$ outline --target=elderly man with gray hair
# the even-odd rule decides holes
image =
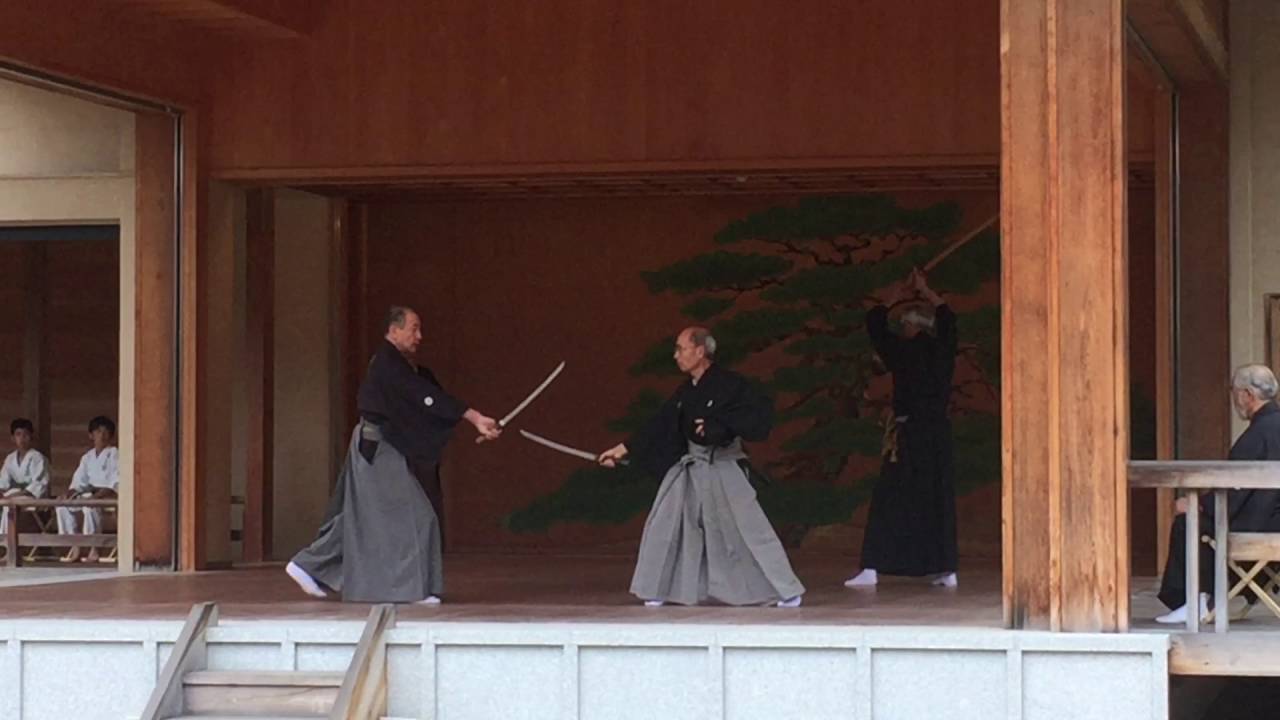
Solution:
[[[1232,376],[1231,397],[1234,409],[1241,418],[1249,421],[1249,425],[1232,446],[1228,459],[1234,461],[1265,461],[1280,460],[1280,408],[1276,401],[1280,385],[1272,371],[1264,365],[1247,365],[1237,369]],[[1184,497],[1177,501],[1177,513],[1171,533],[1169,554],[1158,597],[1172,611],[1157,618],[1158,623],[1180,624],[1186,622],[1185,591],[1185,513],[1189,505]],[[1256,489],[1230,491],[1228,497],[1229,524],[1232,531],[1280,532],[1280,491]],[[1213,552],[1207,544],[1201,544],[1200,587],[1208,590],[1200,594],[1199,609],[1202,619],[1208,615],[1210,596],[1213,586]],[[1207,536],[1213,535],[1212,517],[1206,513],[1200,520]],[[1247,594],[1248,603],[1241,610],[1245,613],[1257,598]]]
[[[646,426],[626,441],[598,455],[599,464],[612,467],[628,458],[649,473],[663,477],[644,528],[630,591],[651,608],[671,603],[693,606],[711,598],[730,605],[800,606],[805,588],[794,574],[782,545],[759,504],[750,482],[743,441],[765,441],[773,425],[772,403],[744,377],[714,363],[716,341],[705,327],[688,327],[678,335],[672,357],[680,371],[689,377]]]
[[[888,298],[868,311],[865,326],[874,348],[893,380],[892,405],[886,418],[881,470],[871,496],[863,542],[860,571],[844,583],[849,588],[875,588],[880,575],[926,577],[934,587],[956,587],[957,583],[958,553],[952,429],[949,412],[958,343],[956,316],[944,299],[931,289],[923,272],[915,269],[905,282],[891,289]]]

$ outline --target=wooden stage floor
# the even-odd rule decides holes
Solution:
[[[933,588],[920,579],[888,578],[877,589],[848,590],[841,583],[854,571],[855,559],[829,556],[792,556],[796,571],[808,589],[803,607],[796,609],[714,606],[645,608],[627,592],[633,560],[624,556],[453,554],[445,558],[447,592],[443,606],[398,606],[399,619],[448,622],[520,622],[903,626],[921,626],[999,630],[1001,626],[1001,576],[997,564],[963,566],[958,589]],[[281,565],[195,573],[151,573],[102,577],[99,569],[84,569],[84,580],[70,580],[70,571],[42,572],[38,569],[0,570],[0,619],[177,620],[185,617],[193,603],[217,601],[223,620],[364,620],[370,606],[306,598],[285,574]],[[1280,677],[1280,652],[1274,642],[1280,622],[1257,607],[1245,622],[1233,623],[1230,634],[1186,634],[1180,626],[1160,626],[1151,619],[1165,611],[1156,598],[1153,578],[1134,578],[1131,631],[1165,633],[1171,635],[1170,672],[1176,675],[1252,675]],[[25,579],[36,584],[16,586]]]
[[[1001,623],[999,570],[993,566],[961,573],[958,589],[932,588],[922,579],[887,579],[875,590],[848,590],[841,583],[855,570],[855,559],[827,556],[793,558],[798,575],[807,587],[804,606],[797,609],[710,606],[645,608],[627,592],[633,559],[623,556],[599,556],[451,554],[445,558],[446,603],[438,607],[400,606],[397,614],[403,619],[515,622],[528,621],[808,624],[925,625],[999,628]],[[71,582],[0,588],[0,616],[8,619],[58,617],[94,619],[157,619],[185,617],[193,603],[217,601],[222,619],[364,619],[369,606],[307,598],[278,566],[177,574],[151,573]]]
[[[958,589],[932,588],[923,579],[885,578],[877,589],[849,590],[841,584],[855,569],[855,559],[828,555],[792,557],[797,573],[808,588],[803,607],[796,609],[718,606],[645,608],[627,592],[633,560],[625,556],[451,554],[445,558],[446,602],[438,607],[400,606],[400,618],[445,621],[551,621],[564,622],[912,625],[984,628],[1001,628],[1000,572],[995,563],[962,570]],[[50,583],[15,587],[6,575],[17,571],[0,571],[0,617],[8,619],[62,617],[90,619],[180,619],[196,602],[217,601],[222,618],[363,619],[369,606],[308,598],[301,593],[278,565],[196,573],[151,573],[105,577],[93,570],[94,578],[70,582],[66,571],[50,578]],[[1152,578],[1134,579],[1133,630],[1178,631],[1150,620],[1165,610],[1155,598]],[[1280,630],[1280,623],[1258,607],[1246,622],[1233,624],[1233,630]],[[42,575],[33,574],[32,582],[42,582]]]

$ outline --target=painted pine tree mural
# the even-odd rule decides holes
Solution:
[[[794,545],[812,528],[845,522],[868,496],[876,476],[882,431],[881,418],[890,398],[868,392],[880,369],[863,326],[866,309],[892,285],[936,257],[962,232],[960,208],[951,202],[907,209],[885,194],[803,198],[793,205],[773,207],[731,222],[714,236],[714,249],[642,274],[652,294],[672,293],[684,299],[682,314],[691,322],[710,326],[720,345],[716,361],[755,377],[775,400],[777,450],[766,463],[757,460],[761,503],[785,538]],[[961,347],[953,407],[959,492],[1000,479],[1000,423],[994,413],[999,375],[999,308],[994,301],[958,312]],[[588,466],[573,472],[559,489],[509,516],[507,525],[516,532],[540,532],[557,522],[620,523],[648,510],[658,480],[631,469],[610,470]],[[999,276],[999,242],[995,231],[986,231],[944,258],[928,275],[933,288],[953,296],[972,295]],[[633,375],[654,380],[608,428],[617,433],[630,433],[654,413],[679,380],[670,354],[675,337],[662,337],[629,369]],[[768,375],[753,373],[751,367],[768,367]]]

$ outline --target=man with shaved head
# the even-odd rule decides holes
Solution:
[[[705,327],[688,327],[678,335],[673,356],[680,371],[689,376],[646,427],[623,443],[599,455],[599,463],[610,468],[629,456],[642,468],[663,477],[643,532],[630,591],[652,608],[669,602],[694,606],[710,598],[732,605],[767,604],[783,607],[799,607],[804,588],[794,574],[781,543],[758,502],[749,480],[743,441],[763,441],[770,432],[773,420],[771,403],[742,376],[714,364],[716,341]]]

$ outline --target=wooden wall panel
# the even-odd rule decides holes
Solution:
[[[712,238],[729,222],[772,207],[795,207],[795,196],[723,197],[597,198],[439,202],[381,200],[368,204],[367,290],[352,317],[352,357],[359,358],[353,375],[362,375],[390,304],[406,304],[420,311],[424,326],[420,357],[452,392],[482,411],[501,417],[560,360],[568,362],[563,375],[519,417],[520,427],[589,449],[608,447],[626,438],[608,427],[645,388],[668,395],[679,379],[633,375],[630,370],[658,340],[691,322],[680,310],[695,296],[652,292],[641,274],[716,248]],[[514,531],[504,520],[557,492],[583,463],[524,441],[513,429],[497,443],[473,444],[474,430],[463,423],[446,451],[443,469],[450,549],[465,551],[633,552],[642,530],[644,511],[596,523],[563,518],[545,529]],[[959,539],[964,561],[989,568],[1000,555],[998,459],[982,463],[960,499]],[[999,199],[991,190],[900,193],[893,196],[904,207],[926,207],[938,202],[955,202],[963,214],[962,228],[971,228],[994,215]],[[800,546],[806,551],[855,555],[863,536],[865,501],[847,517],[810,531]],[[768,442],[751,444],[752,457],[762,468],[788,454],[781,447],[799,432],[797,425],[779,422]],[[836,497],[878,471],[878,456],[873,450],[870,465],[855,457],[832,491]],[[739,366],[742,371],[763,379],[791,361],[779,348]],[[979,398],[995,413],[997,391],[978,382],[963,361],[958,376],[967,394]],[[805,477],[780,480],[773,488],[801,486],[780,526],[795,525],[806,510]],[[979,299],[991,311],[999,296],[994,282],[984,286],[981,298],[965,297],[958,306],[966,329]],[[584,497],[568,492],[557,503],[576,507]],[[619,480],[618,495],[634,498],[635,487]],[[889,394],[888,378],[879,378],[871,392]],[[640,489],[650,503],[655,484]],[[727,320],[719,315],[709,320],[714,328]],[[732,250],[768,252],[750,245]],[[739,307],[755,307],[745,297]]]
[[[119,349],[119,243],[112,241],[54,241],[47,244],[47,269],[45,290],[48,300],[46,351],[42,372],[45,378],[49,415],[49,438],[55,488],[66,487],[88,443],[87,423],[95,415],[105,415],[118,421]]]
[[[4,452],[9,452],[8,422],[20,416],[32,419],[37,426],[37,445],[50,459],[53,488],[65,489],[87,444],[86,426],[91,417],[98,415],[116,416],[118,385],[118,311],[119,305],[118,244],[110,240],[54,240],[0,243],[0,266],[16,268],[14,283],[0,283],[0,300],[8,301],[11,312],[0,330],[0,347],[12,349],[13,364],[0,381],[0,423]],[[38,333],[31,331],[37,320],[41,327]]]
[[[24,243],[19,273],[22,295],[19,312],[24,316],[24,330],[21,343],[22,361],[20,371],[22,379],[22,406],[35,428],[35,446],[49,456],[52,437],[51,428],[50,397],[51,373],[46,366],[49,359],[51,307],[49,248],[45,242]]]
[[[25,413],[23,404],[22,373],[12,371],[0,373],[0,425],[4,440],[4,447],[9,448],[8,432],[9,422],[14,418]],[[25,331],[25,321],[22,313],[11,313],[0,325],[0,348],[22,348]],[[0,267],[18,268],[23,266],[23,249],[20,243],[0,243]],[[21,307],[23,300],[22,284],[18,283],[0,283],[0,307],[15,308]],[[20,368],[21,364],[10,364],[10,368]],[[14,357],[13,353],[5,353],[9,357]]]
[[[559,0],[520,7],[497,1],[424,4],[413,0],[336,0],[310,43],[285,45],[239,44],[214,79],[212,164],[220,171],[282,168],[319,174],[319,168],[572,165],[777,159],[858,158],[867,163],[935,162],[975,155],[993,163],[999,149],[997,0],[966,2],[709,2],[587,3]]]
[[[1181,459],[1223,459],[1230,445],[1231,407],[1226,391],[1230,380],[1229,319],[1228,164],[1228,98],[1225,88],[1203,86],[1183,90],[1179,95],[1178,113],[1179,125],[1178,347],[1177,448]]]

